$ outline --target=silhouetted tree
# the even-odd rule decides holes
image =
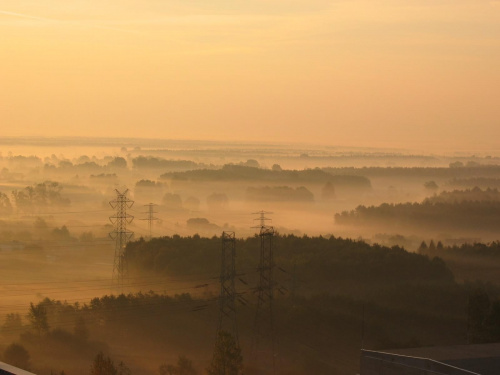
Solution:
[[[20,332],[18,332],[22,327],[22,319],[20,314],[18,313],[10,313],[6,315],[4,323],[2,327],[3,332],[9,334],[16,334]]]
[[[219,331],[215,346],[213,358],[211,363],[207,370],[207,375],[217,375],[221,374],[230,375],[237,375],[242,373],[243,365],[243,359],[241,354],[241,350],[237,344],[233,336],[229,333],[225,331]]]
[[[12,205],[8,196],[4,193],[0,192],[0,214],[11,214],[12,212]]]
[[[119,375],[118,369],[115,366],[113,362],[109,356],[104,356],[104,352],[99,352],[96,356],[91,367],[90,371],[90,375]]]
[[[81,316],[76,319],[74,329],[74,335],[78,338],[84,341],[86,341],[87,340],[89,335],[85,320],[85,319]]]
[[[47,181],[45,182],[25,187],[23,190],[16,190],[12,191],[12,196],[18,210],[26,212],[49,206],[66,206],[70,204],[70,200],[61,196],[62,186],[57,182]]]
[[[45,308],[42,304],[35,305],[32,303],[30,303],[30,308],[27,316],[33,329],[36,331],[39,337],[48,332],[49,326],[47,316],[47,312]]]
[[[437,190],[438,188],[438,186],[436,182],[434,181],[428,181],[424,183],[424,187],[429,190]]]
[[[114,168],[125,168],[127,167],[127,163],[125,159],[122,157],[116,157],[106,165],[109,167]]]
[[[172,365],[164,364],[160,366],[159,371],[160,375],[197,375],[198,373],[193,366],[192,361],[185,356],[181,355],[178,358],[177,365]]]
[[[30,356],[27,350],[21,344],[13,343],[7,347],[4,352],[3,360],[7,363],[13,366],[18,367],[25,370],[29,370],[29,362]]]

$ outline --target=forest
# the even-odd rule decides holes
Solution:
[[[266,211],[266,225],[273,226],[273,305],[277,375],[329,374],[350,375],[359,371],[360,348],[379,349],[500,342],[499,311],[500,292],[498,232],[500,205],[498,158],[487,155],[433,155],[383,152],[379,150],[344,150],[303,146],[171,142],[101,141],[79,141],[70,149],[53,140],[28,140],[0,157],[0,287],[4,301],[0,311],[0,359],[41,375],[97,375],[104,367],[113,375],[146,375],[213,374],[222,342],[237,373],[266,374],[266,366],[254,355],[255,323],[259,303],[260,263],[259,214]],[[235,233],[238,340],[223,332],[216,336],[219,317],[222,231]],[[117,221],[119,214],[126,218],[127,244],[121,256],[129,272],[126,284],[120,287],[112,279],[115,262]],[[126,213],[115,210],[121,193],[127,200]]]
[[[427,198],[419,203],[403,203],[391,204],[385,203],[378,206],[359,206],[353,210],[335,214],[336,223],[344,225],[391,227],[397,230],[410,227],[415,231],[420,229],[448,231],[453,230],[460,230],[464,233],[496,232],[500,221],[500,194],[498,190],[488,188],[484,190],[477,187],[472,189],[445,191]]]
[[[336,237],[276,236],[275,261],[276,286],[275,299],[276,334],[278,338],[279,368],[281,374],[347,374],[356,371],[361,343],[361,324],[364,328],[364,347],[375,349],[496,341],[500,339],[500,328],[496,316],[500,302],[500,289],[493,284],[479,281],[458,282],[445,262],[436,255],[451,249],[433,245],[438,250],[421,250],[418,255],[397,247],[392,248]],[[31,369],[40,374],[59,373],[86,373],[95,357],[100,352],[125,364],[131,373],[161,374],[160,366],[176,366],[179,357],[189,361],[194,373],[203,373],[210,363],[215,337],[221,238],[171,236],[129,242],[125,254],[132,271],[129,288],[154,285],[164,291],[118,293],[92,298],[88,303],[70,302],[47,297],[37,303],[33,303],[22,313],[7,313],[1,332],[4,338],[21,346],[29,353]],[[259,236],[237,240],[237,288],[241,295],[238,305],[238,321],[243,362],[247,374],[260,374],[249,356],[256,301]],[[499,247],[475,244],[469,248],[491,248],[490,255]],[[178,293],[179,288],[191,291]]]

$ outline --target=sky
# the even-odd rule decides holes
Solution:
[[[500,1],[479,0],[96,0],[0,0],[0,136],[64,136],[121,137],[278,142],[301,142],[347,146],[400,147],[439,149],[486,148],[500,150]]]

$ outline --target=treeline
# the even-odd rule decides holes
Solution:
[[[484,243],[465,243],[460,245],[444,246],[439,240],[436,244],[433,240],[427,245],[424,241],[421,245],[418,250],[422,254],[432,256],[447,256],[454,255],[465,256],[473,258],[482,257],[493,257],[500,258],[500,241],[495,241],[486,244]]]
[[[473,162],[465,165],[459,161],[459,164],[453,163],[448,167],[363,167],[359,168],[355,167],[339,167],[341,168],[330,167],[321,169],[332,175],[347,175],[373,177],[412,177],[427,178],[444,179],[458,179],[483,177],[496,178],[500,177],[500,165],[483,165]]]
[[[246,191],[246,199],[250,201],[256,201],[285,202],[289,201],[302,202],[310,202],[314,201],[314,194],[306,188],[302,186],[300,187],[294,188],[287,186],[280,186],[272,187],[266,186],[264,187],[249,187]]]
[[[444,192],[436,196],[426,199],[420,203],[409,203],[389,204],[385,203],[378,206],[359,206],[354,210],[335,214],[335,223],[342,225],[393,226],[394,228],[417,227],[421,229],[461,230],[497,231],[500,220],[500,196],[498,190],[483,190],[476,188],[471,190],[462,191]]]
[[[281,236],[275,236],[275,289],[274,310],[276,335],[279,341],[281,374],[345,374],[359,371],[359,343],[361,320],[365,320],[365,347],[369,349],[385,349],[414,346],[463,344],[467,342],[498,341],[496,317],[499,294],[498,288],[481,284],[457,284],[451,272],[442,260],[423,254],[410,253],[398,247],[391,248],[340,238]],[[43,364],[40,375],[63,371],[69,374],[88,374],[89,366],[97,351],[103,351],[112,357],[117,347],[132,373],[162,374],[167,368],[161,365],[182,354],[195,359],[192,366],[201,373],[210,361],[213,349],[218,307],[218,276],[220,272],[221,237],[203,238],[196,235],[192,237],[177,236],[135,241],[128,244],[125,253],[128,263],[141,273],[131,279],[152,288],[163,290],[190,289],[196,294],[167,295],[154,292],[102,296],[82,305],[47,298],[30,307],[27,320],[19,314],[9,314],[3,326],[3,335],[20,342],[32,354],[33,364]],[[254,374],[256,364],[251,361],[250,350],[256,307],[260,237],[236,240],[239,338],[242,346],[245,373]],[[148,357],[148,371],[145,363],[133,359]],[[159,358],[151,371],[151,362]],[[170,358],[164,358],[165,353],[170,353]]]
[[[477,187],[485,189],[486,188],[500,188],[500,178],[475,177],[469,178],[455,178],[448,182],[449,187],[450,186],[462,188],[470,188]]]
[[[162,174],[159,178],[166,179],[170,179],[182,181],[262,181],[280,183],[307,183],[325,183],[330,182],[337,187],[348,187],[366,189],[371,188],[371,183],[369,179],[363,176],[350,175],[346,174],[342,175],[332,175],[318,168],[314,169],[298,170],[266,169],[237,165],[231,165],[227,164],[220,169],[214,170],[204,169],[182,172],[173,172]]]
[[[441,203],[447,203],[449,204],[465,202],[500,202],[500,192],[496,189],[487,188],[484,190],[478,187],[475,187],[471,189],[462,190],[444,191],[439,194],[425,199],[424,203],[434,204]]]
[[[149,156],[140,156],[132,159],[132,164],[133,168],[140,169],[150,169],[173,170],[171,171],[180,170],[189,170],[201,168],[207,168],[206,164],[201,163],[201,164],[196,163],[190,160],[169,160],[161,158]]]
[[[17,313],[7,313],[0,331],[3,337],[12,340],[26,352],[23,363],[17,363],[20,367],[33,370],[38,374],[47,375],[63,371],[68,374],[89,374],[90,365],[97,352],[113,352],[112,346],[121,345],[127,348],[128,354],[139,351],[144,355],[144,343],[152,343],[147,345],[149,353],[160,354],[154,347],[160,345],[165,348],[165,341],[172,347],[178,344],[184,351],[191,345],[193,349],[204,348],[204,343],[193,344],[195,340],[199,342],[204,337],[212,337],[213,331],[210,324],[204,323],[207,317],[206,312],[197,317],[193,312],[201,307],[207,309],[207,301],[194,299],[188,294],[169,296],[152,292],[131,294],[109,295],[92,299],[88,304],[72,303],[46,298],[35,304],[31,303],[26,315]],[[131,360],[131,372],[144,373],[144,368]],[[165,359],[156,364],[158,370]],[[11,360],[16,361],[20,356],[14,356]],[[212,310],[208,316],[214,315]],[[126,355],[122,350],[121,356]]]
[[[127,168],[127,162],[125,158],[121,157],[109,157],[104,159],[100,161],[96,160],[90,160],[89,157],[81,159],[81,162],[74,162],[67,160],[62,160],[55,164],[46,163],[44,166],[44,172],[63,172],[67,173],[80,172],[95,172],[111,170],[116,169],[122,169]]]
[[[370,245],[364,242],[332,237],[298,237],[293,235],[275,236],[276,246],[274,256],[276,263],[281,266],[281,279],[290,279],[294,271],[296,276],[308,279],[315,284],[325,283],[325,289],[332,283],[345,282],[347,286],[350,283],[408,283],[421,281],[449,283],[453,282],[453,275],[442,261],[406,251],[398,247],[389,248],[377,245]],[[128,244],[125,251],[125,256],[128,262],[142,272],[153,272],[160,275],[171,276],[186,274],[210,274],[217,276],[219,271],[221,239],[217,237],[205,238],[196,235],[192,237],[181,237],[176,235],[171,237],[154,238],[150,241],[139,240]],[[258,236],[244,239],[237,239],[237,267],[244,272],[257,270],[260,242]]]
[[[20,190],[12,190],[10,197],[5,193],[0,192],[0,214],[9,214],[13,212],[14,205],[19,212],[32,213],[40,209],[46,209],[49,207],[54,207],[69,206],[71,202],[70,200],[62,195],[63,188],[58,182],[50,181],[46,181],[44,182],[28,186]]]

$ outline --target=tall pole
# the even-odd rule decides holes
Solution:
[[[263,211],[255,213],[260,215],[257,219],[260,225],[255,228],[259,228],[260,248],[260,257],[258,269],[259,273],[259,285],[256,290],[258,293],[257,308],[254,326],[254,336],[252,346],[252,356],[260,362],[267,368],[272,368],[272,374],[276,374],[276,360],[275,345],[274,318],[273,307],[275,283],[274,276],[274,270],[275,266],[274,259],[274,236],[275,232],[273,227],[266,225],[266,221],[271,220],[264,216],[271,213]],[[271,346],[268,350],[263,350],[262,341],[266,341],[266,344]],[[269,362],[269,355],[271,360]]]
[[[221,265],[220,284],[219,309],[219,315],[218,332],[223,330],[232,334],[238,346],[239,346],[239,342],[237,326],[236,304],[237,292],[236,294],[235,283],[236,270],[235,263],[236,254],[235,237],[235,232],[222,232],[222,239]]]
[[[116,214],[109,218],[111,222],[115,226],[113,231],[109,234],[111,238],[115,240],[115,253],[112,279],[118,286],[123,287],[125,281],[128,277],[128,268],[124,256],[124,252],[127,242],[134,236],[132,231],[127,230],[127,224],[130,224],[134,218],[132,215],[127,214],[127,208],[131,208],[134,202],[126,197],[128,190],[127,188],[123,193],[116,189],[116,199],[109,202],[111,207],[116,210]]]
[[[235,265],[236,252],[235,247],[235,232],[223,232],[221,237],[222,241],[221,262],[220,285],[219,308],[219,319],[217,328],[215,345],[212,362],[214,371],[219,375],[228,375],[230,370],[226,366],[226,362],[231,359],[226,358],[220,362],[221,358],[221,353],[224,353],[224,333],[230,334],[234,339],[237,348],[239,349],[239,341],[237,325],[236,300],[237,296],[235,285],[236,270]]]
[[[154,207],[158,205],[151,203],[148,204],[144,206],[149,208],[147,212],[144,212],[148,215],[147,218],[140,220],[147,220],[148,222],[148,227],[149,235],[148,239],[151,240],[152,238],[152,232],[153,222],[158,220],[159,219],[153,215],[158,212],[154,211]]]

